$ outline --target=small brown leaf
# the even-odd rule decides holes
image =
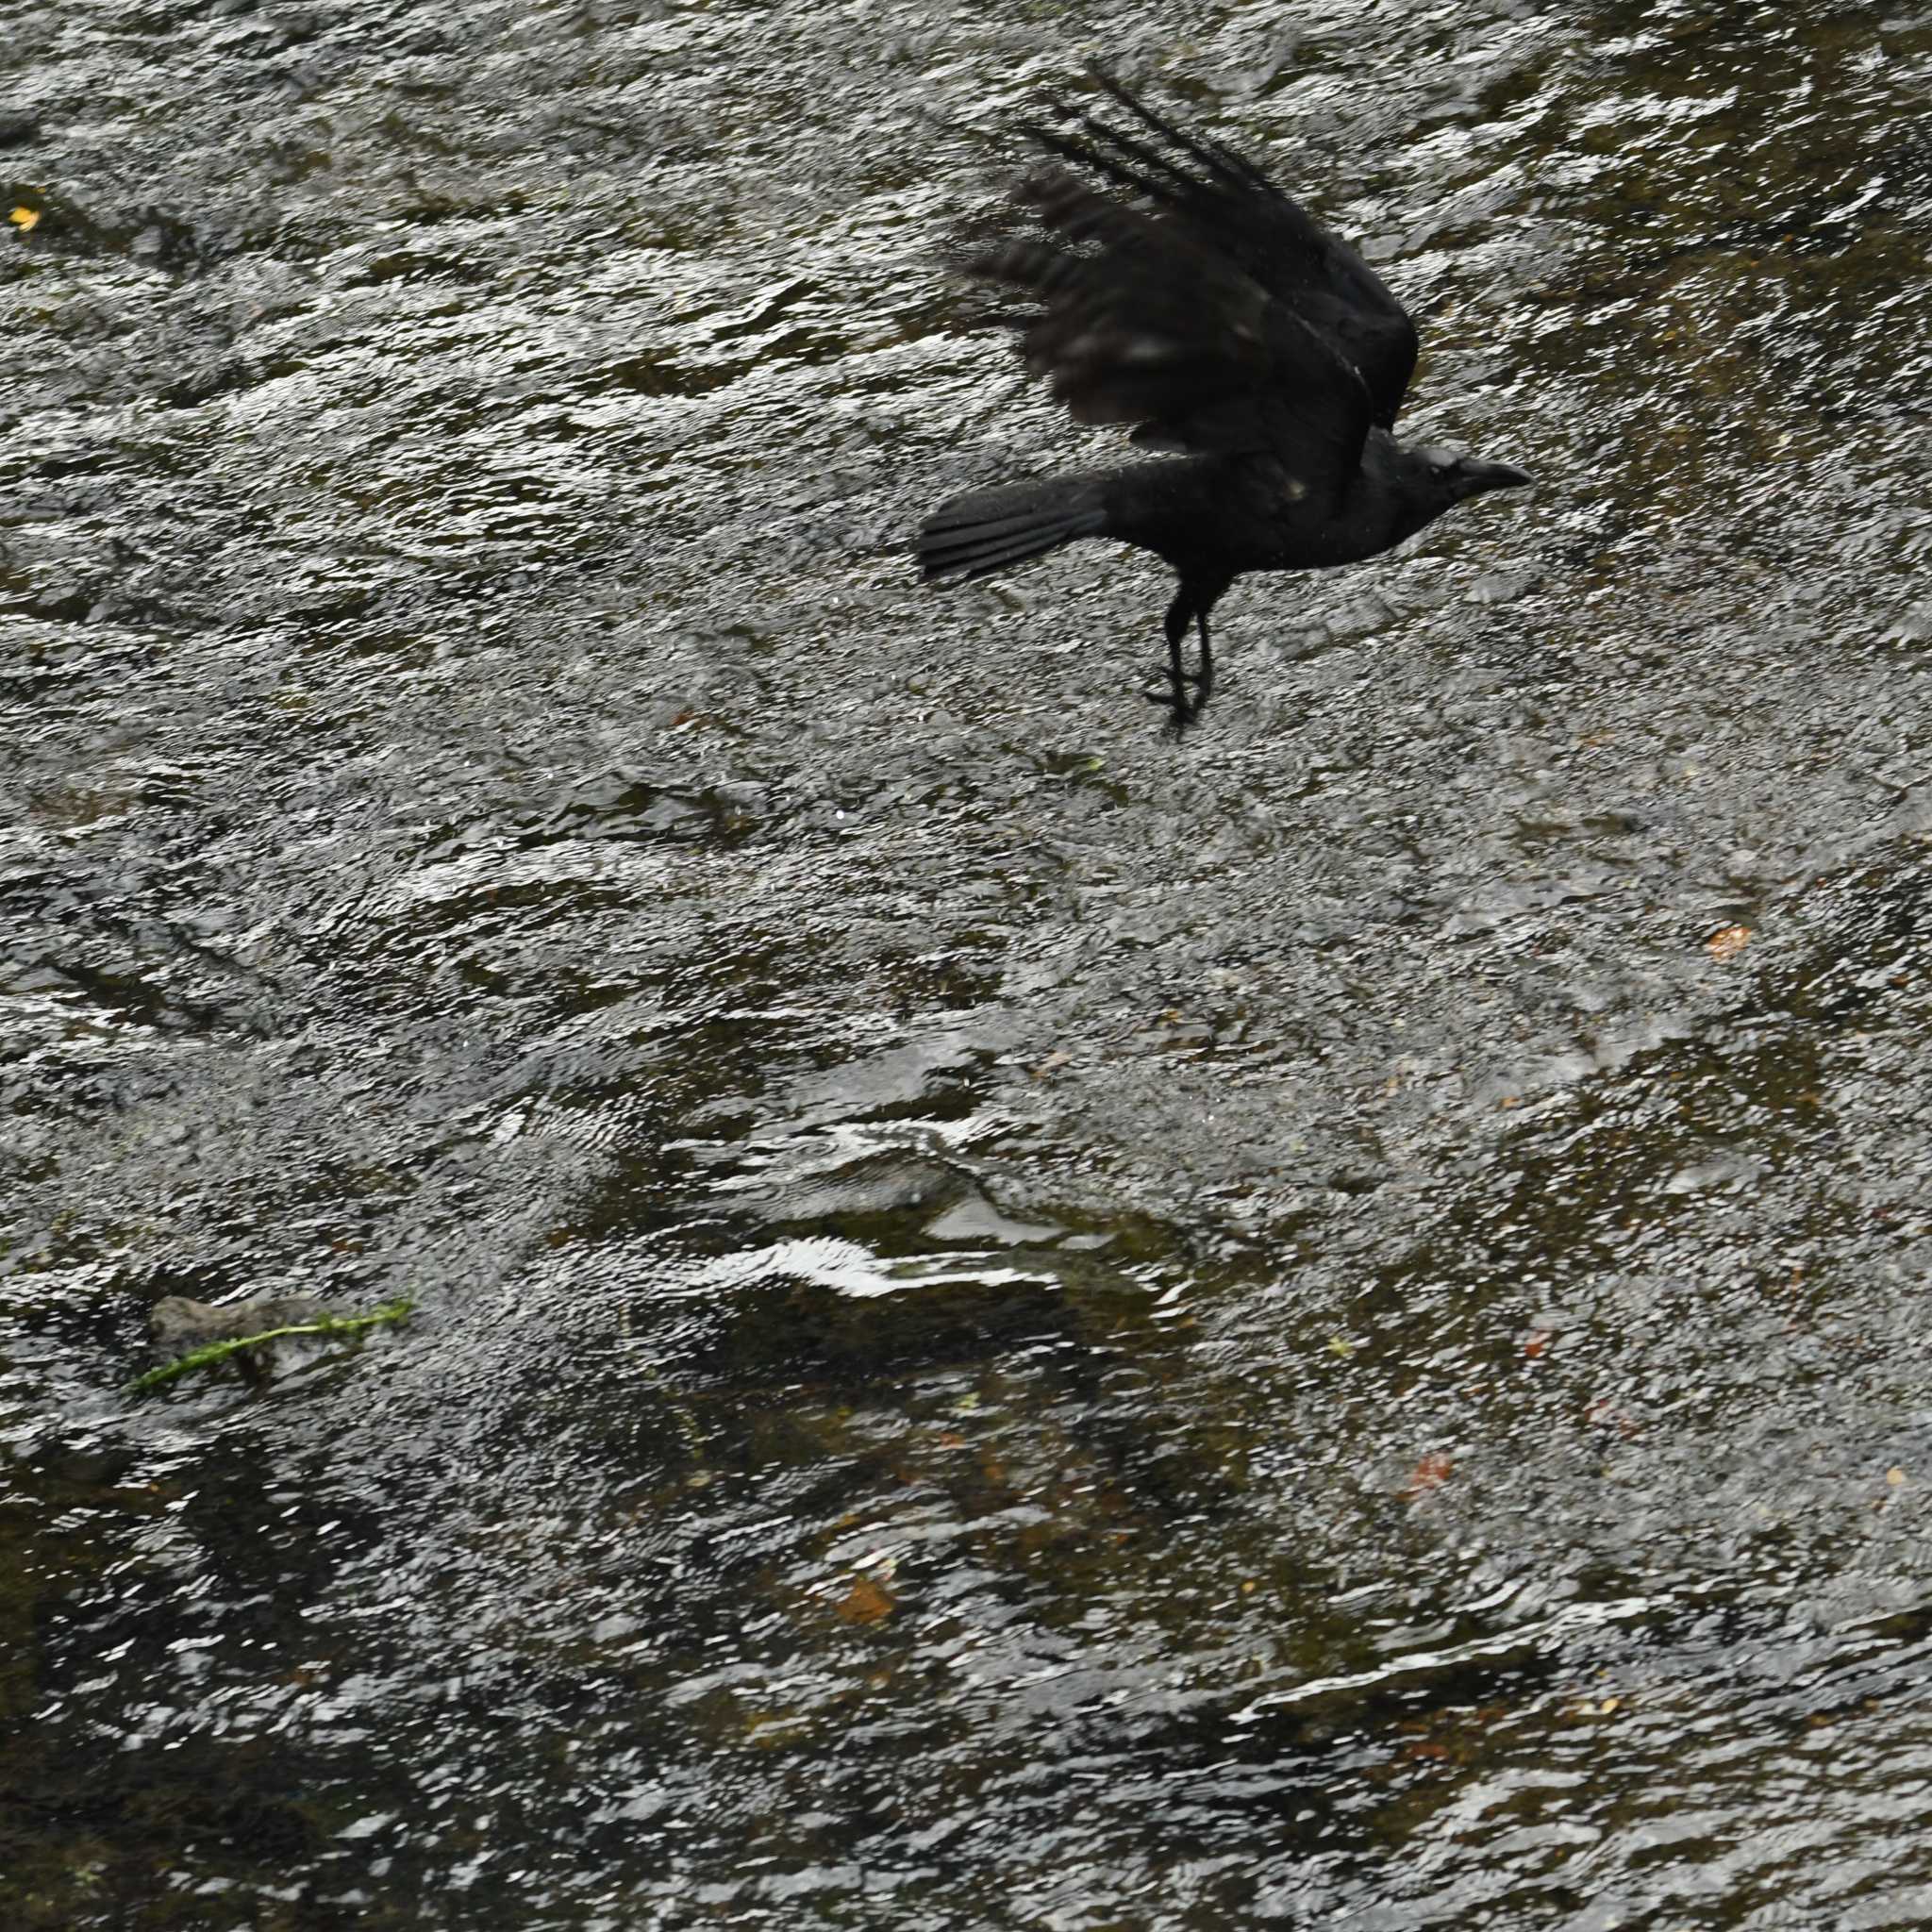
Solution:
[[[1453,1473],[1455,1464],[1447,1455],[1433,1453],[1421,1458],[1407,1484],[1399,1493],[1403,1500],[1411,1500],[1446,1481]]]
[[[1728,962],[1742,953],[1754,936],[1752,928],[1739,924],[1722,928],[1708,937],[1706,941],[1706,949],[1713,959],[1719,963]]]
[[[870,1624],[878,1623],[892,1614],[897,1605],[889,1592],[869,1578],[861,1576],[856,1579],[846,1594],[836,1607],[837,1613],[842,1621],[852,1624]]]

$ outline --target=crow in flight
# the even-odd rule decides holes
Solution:
[[[1134,444],[1173,454],[1162,459],[976,490],[944,502],[922,526],[917,550],[926,581],[973,579],[1082,538],[1109,538],[1154,552],[1174,568],[1180,584],[1165,616],[1169,690],[1147,694],[1171,708],[1176,729],[1195,718],[1213,690],[1208,612],[1241,572],[1325,568],[1367,558],[1405,540],[1461,500],[1532,480],[1516,467],[1399,442],[1391,432],[1418,357],[1412,320],[1359,256],[1226,143],[1187,133],[1104,73],[1094,79],[1129,119],[1125,129],[1054,102],[1076,133],[1028,125],[1023,131],[1052,158],[1011,192],[1034,224],[974,256],[964,272],[1024,301],[995,319],[1014,328],[1024,366],[1084,425],[1131,425]],[[1185,671],[1181,647],[1191,623],[1199,627],[1199,672]],[[1070,162],[1118,192],[1101,192],[1061,164]]]

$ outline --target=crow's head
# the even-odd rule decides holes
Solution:
[[[1422,465],[1425,486],[1440,499],[1441,508],[1490,491],[1526,486],[1534,480],[1527,473],[1509,464],[1491,462],[1442,448],[1427,447],[1413,451]]]

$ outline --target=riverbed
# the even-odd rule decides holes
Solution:
[[[8,22],[0,196],[0,662],[5,664],[0,1373],[0,1918],[19,1928],[1042,1928],[1909,1927],[1932,1922],[1932,741],[1929,408],[1932,14],[1774,4],[1148,6],[151,4],[101,3]],[[1268,168],[1362,248],[1417,316],[1424,348],[1405,428],[1535,473],[1359,569],[1243,580],[1217,609],[1215,704],[1178,741],[1141,697],[1169,582],[1152,558],[1095,544],[947,593],[919,585],[909,536],[948,492],[1108,456],[1026,388],[1002,341],[966,326],[942,244],[1022,164],[1011,123],[1095,56]],[[409,1323],[305,1355],[265,1390],[208,1377],[133,1398],[157,1301],[413,1302]]]

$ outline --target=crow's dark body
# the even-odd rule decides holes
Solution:
[[[1162,459],[972,491],[940,506],[920,532],[920,558],[928,579],[977,577],[1084,537],[1108,537],[1162,556],[1180,580],[1166,619],[1172,707],[1177,723],[1195,716],[1212,685],[1208,612],[1239,574],[1324,568],[1358,561],[1394,545],[1466,497],[1528,481],[1521,471],[1400,443],[1391,432],[1417,358],[1413,325],[1377,276],[1231,148],[1187,135],[1105,77],[1101,84],[1139,125],[1125,133],[1081,114],[1076,137],[1034,127],[1036,142],[1136,198],[1103,195],[1058,166],[1037,173],[1014,192],[1037,225],[976,257],[968,272],[1035,305],[1006,322],[1019,329],[1023,358],[1082,423],[1132,425],[1135,442],[1178,453]],[[1184,673],[1180,644],[1191,624],[1200,629],[1201,672]]]
[[[1104,472],[1096,481],[1108,513],[1108,534],[1163,557],[1183,575],[1227,576],[1249,571],[1324,568],[1359,560],[1396,544],[1430,520],[1429,501],[1395,453],[1400,448],[1384,430],[1370,429],[1362,464],[1335,497],[1320,496],[1275,457],[1255,454],[1171,458]]]

